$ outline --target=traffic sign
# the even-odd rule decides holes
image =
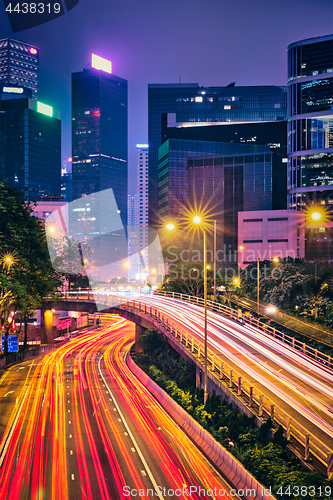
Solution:
[[[19,348],[19,346],[18,337],[14,336],[8,336],[8,352],[18,352]],[[5,336],[2,336],[2,351],[4,351],[4,348]]]

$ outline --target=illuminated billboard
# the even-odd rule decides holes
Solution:
[[[38,101],[37,102],[37,110],[38,112],[46,115],[52,117],[53,115],[53,108],[50,106],[45,104]]]
[[[19,87],[9,87],[5,86],[4,88],[3,86],[3,92],[6,93],[13,93],[22,94],[24,91],[24,89]]]
[[[95,69],[101,70],[110,74],[112,73],[111,61],[108,60],[96,55],[92,53],[91,66]]]

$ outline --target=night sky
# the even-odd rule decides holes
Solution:
[[[333,33],[333,1],[273,0],[254,1],[166,0],[81,0],[75,8],[60,18],[38,27],[13,34],[1,1],[1,38],[9,37],[35,45],[40,48],[40,71],[39,100],[60,109],[62,116],[62,158],[71,157],[71,73],[82,70],[89,62],[91,51],[112,61],[113,73],[129,81],[129,192],[133,194],[136,187],[136,142],[147,142],[147,83],[178,83],[197,83],[203,86],[224,86],[235,81],[237,86],[256,85],[287,85],[287,44],[303,39]]]

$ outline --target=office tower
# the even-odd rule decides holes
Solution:
[[[248,210],[272,210],[272,160],[273,154],[268,146],[246,146],[231,154],[226,153],[230,144],[226,144],[218,156],[193,157],[187,160],[188,164],[188,197],[189,207],[201,206],[204,211],[208,212],[208,218],[217,222],[217,249],[219,253],[220,266],[237,263],[238,237],[238,212]],[[212,248],[212,240],[208,242],[208,247]]]
[[[63,173],[61,176],[61,195],[66,202],[71,202],[72,200],[72,173]]]
[[[39,49],[35,47],[25,43],[8,38],[0,39],[0,84],[5,85],[11,85],[21,87],[25,89],[31,89],[33,99],[37,99],[38,89],[39,53]]]
[[[128,193],[127,214],[127,219],[128,253],[128,258],[127,262],[130,264],[127,270],[127,277],[129,281],[135,279],[137,271],[136,266],[136,262],[137,260],[136,255],[138,247],[137,218],[138,220],[137,213],[138,206],[137,197],[136,193],[133,197]]]
[[[101,58],[93,54],[90,68],[77,73],[72,74],[72,186],[73,200],[112,187],[123,225],[127,226],[127,81],[111,73],[111,62]]]
[[[31,99],[13,99],[0,102],[0,148],[1,152],[0,161],[0,179],[8,181],[8,185],[24,193],[29,199],[36,200],[48,197],[60,197],[61,171],[61,127],[60,112],[45,104]]]
[[[193,207],[196,203],[200,205],[200,200],[199,191],[196,201],[194,198],[195,192],[190,193],[190,189],[189,166],[194,158],[201,158],[211,156],[238,155],[242,160],[244,153],[254,153],[267,154],[271,158],[273,154],[269,146],[264,146],[253,144],[245,144],[227,143],[208,141],[195,141],[176,139],[169,139],[160,146],[158,153],[158,183],[159,187],[158,208],[158,213],[161,220],[165,219],[169,217],[177,217],[189,204]],[[270,189],[270,204],[268,208],[272,209],[272,160],[270,160],[270,168],[269,172],[271,177],[266,179],[266,187]],[[209,194],[212,200],[221,195],[218,190],[218,183],[212,189]]]
[[[288,187],[289,207],[295,209],[306,209],[313,204],[325,208],[327,212],[333,213],[333,63],[333,35],[328,35],[296,42],[288,46],[288,113],[289,117],[288,130]],[[320,228],[314,229],[308,233],[307,239],[306,256],[328,255],[333,233],[327,224],[322,223]]]
[[[61,193],[62,199],[69,203],[70,202],[72,201],[72,179],[71,164],[72,158],[67,158],[62,160],[61,177]]]
[[[137,144],[137,190],[138,204],[137,213],[138,225],[144,226],[148,227],[148,152],[149,148],[148,144]]]
[[[221,124],[226,125],[237,122],[278,121],[284,121],[287,117],[287,88],[274,86],[236,87],[233,83],[226,87],[200,87],[196,84],[148,84],[148,132],[149,154],[149,225],[156,225],[158,218],[158,192],[160,188],[158,184],[158,149],[163,141],[162,133],[163,123],[167,127],[192,127],[200,125],[207,126]]]
[[[138,203],[137,202],[137,195],[132,196],[128,194],[127,213],[127,225],[130,226],[136,226],[138,217],[137,216]]]
[[[218,125],[187,127],[167,127],[166,121],[162,119],[162,135],[163,141],[170,138],[175,139],[182,139],[196,141],[207,141],[227,143],[231,144],[229,151],[233,153],[232,144],[255,145],[269,146],[272,152],[272,209],[274,210],[287,208],[287,121],[263,122],[241,123],[222,125]],[[166,195],[160,194],[159,198]],[[242,151],[238,147],[237,151]]]

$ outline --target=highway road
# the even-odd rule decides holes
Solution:
[[[248,325],[242,325],[235,321],[209,311],[208,316],[208,339],[209,349],[215,353],[216,362],[219,367],[222,360],[226,364],[253,387],[256,394],[264,394],[276,408],[280,408],[295,421],[299,422],[312,436],[316,436],[322,445],[333,451],[333,372],[321,363],[311,359],[274,338],[270,335]],[[129,300],[133,299],[158,309],[174,325],[203,343],[204,338],[203,333],[204,323],[203,308],[175,299],[158,296],[142,295],[129,296]]]
[[[125,365],[125,356],[134,338],[134,325],[114,315],[109,321],[113,324],[94,330],[88,330],[47,354],[12,366],[0,374],[0,500],[109,500],[129,498],[157,498],[161,500],[172,498],[232,498],[229,494],[230,487]],[[198,488],[214,490],[221,493],[208,497],[198,493]]]

